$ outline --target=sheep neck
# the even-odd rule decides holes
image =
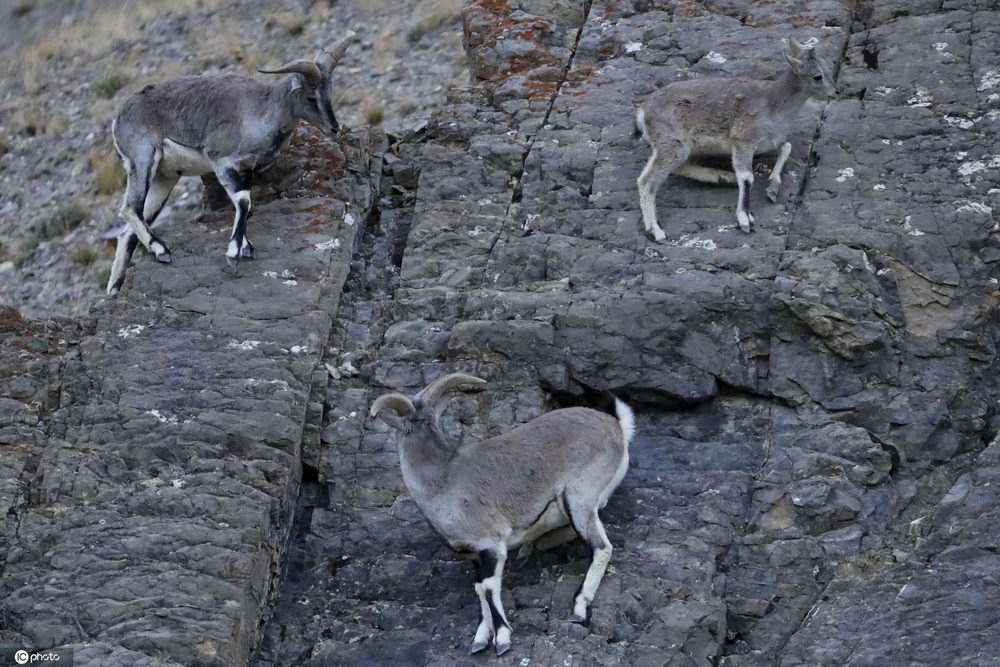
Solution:
[[[400,458],[404,480],[413,496],[432,496],[442,489],[447,479],[449,466],[455,454],[455,449],[450,445],[436,426],[426,423],[415,426],[414,430],[400,440]]]
[[[808,93],[799,76],[793,70],[788,69],[781,76],[774,80],[770,101],[773,109],[793,114],[797,114],[808,98]]]

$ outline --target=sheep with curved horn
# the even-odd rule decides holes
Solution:
[[[573,620],[583,622],[610,560],[612,549],[598,513],[625,475],[628,465],[628,445],[634,433],[634,415],[627,405],[615,397],[607,412],[577,407],[554,410],[502,435],[457,447],[445,439],[439,423],[451,392],[459,388],[484,389],[486,381],[460,372],[440,378],[412,397],[394,391],[375,400],[369,412],[396,429],[403,479],[419,509],[452,550],[473,556],[476,566],[475,592],[480,602],[480,622],[470,648],[473,653],[486,649],[492,639],[498,656],[510,648],[511,628],[501,602],[501,581],[508,550],[571,526],[590,548],[594,556],[573,603]]]
[[[128,223],[118,238],[117,249],[107,287],[108,295],[115,295],[122,287],[126,268],[139,242],[161,262],[173,261],[168,247],[149,229],[179,178],[214,173],[237,210],[226,254],[227,262],[235,265],[241,257],[253,259],[255,250],[245,231],[251,205],[249,192],[252,176],[266,168],[287,145],[297,121],[304,120],[332,137],[340,129],[331,102],[331,74],[356,34],[350,32],[313,60],[296,60],[272,70],[260,69],[261,73],[290,75],[272,84],[265,84],[248,77],[233,75],[183,77],[145,88],[128,99],[112,124],[112,135],[127,176],[126,194],[119,215]]]

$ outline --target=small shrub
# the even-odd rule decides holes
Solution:
[[[419,42],[426,33],[436,30],[450,23],[458,20],[461,16],[461,3],[457,0],[433,0],[422,5],[421,17],[411,28],[407,34],[407,40],[411,45]]]
[[[17,3],[11,11],[12,15],[16,17],[22,16],[32,11],[35,7],[35,0],[22,0]]]
[[[295,36],[301,35],[304,31],[305,27],[305,22],[303,18],[291,12],[278,12],[270,16],[267,20],[267,24],[273,26],[278,26],[285,29],[290,35]]]
[[[417,44],[427,31],[427,27],[423,23],[419,23],[411,27],[406,36],[407,40],[410,44]]]
[[[107,283],[110,277],[111,266],[107,264],[103,264],[96,272],[96,280],[99,286],[104,287]]]
[[[418,105],[417,101],[412,98],[402,98],[397,103],[397,109],[401,115],[405,116],[411,113],[416,109]]]
[[[80,245],[75,248],[72,254],[72,259],[74,263],[83,266],[90,266],[101,257],[101,251],[90,244],[85,245]]]
[[[109,73],[95,83],[93,88],[95,93],[100,97],[106,99],[111,98],[128,83],[130,77],[119,71],[114,71]]]
[[[93,175],[95,192],[104,195],[112,194],[122,189],[125,184],[125,174],[120,162],[116,153],[110,150],[93,153],[88,161]]]
[[[57,206],[49,216],[41,220],[36,226],[36,241],[32,247],[37,246],[40,242],[52,239],[66,234],[80,224],[89,214],[89,210],[80,200],[70,200]]]
[[[370,102],[364,110],[364,117],[366,122],[370,125],[374,126],[380,124],[384,118],[384,108],[380,103],[374,102]]]

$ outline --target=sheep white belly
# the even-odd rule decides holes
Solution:
[[[692,155],[723,156],[731,155],[732,147],[731,141],[726,137],[707,135],[694,136],[692,143]]]
[[[560,527],[569,525],[570,521],[564,510],[562,501],[557,500],[550,503],[536,521],[532,525],[514,532],[506,539],[507,548],[515,547],[528,542],[533,542],[539,537]]]
[[[212,165],[204,153],[166,138],[163,142],[163,152],[158,170],[165,175],[172,176],[199,176],[213,171]]]

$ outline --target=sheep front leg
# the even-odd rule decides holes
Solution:
[[[246,226],[251,207],[249,175],[242,174],[235,166],[227,164],[215,168],[215,173],[220,183],[226,191],[236,210],[234,220],[233,228],[226,253],[227,263],[232,266],[237,265],[241,256],[250,259],[254,257],[253,247],[246,235]]]
[[[128,225],[118,237],[115,256],[106,289],[108,296],[116,296],[122,287],[125,279],[125,271],[138,244],[138,238]]]
[[[786,162],[788,160],[792,145],[787,141],[782,144],[779,154],[769,178],[769,183],[766,192],[768,199],[773,203],[777,203],[779,189],[782,182],[782,172]]]
[[[149,252],[153,253],[157,260],[164,263],[170,263],[172,259],[169,249],[149,228],[145,216],[146,203],[152,189],[162,155],[160,150],[152,150],[138,154],[135,160],[123,158],[127,176],[126,191],[120,213],[138,239]],[[159,193],[154,193],[154,197],[159,197]]]
[[[477,571],[477,581],[475,589],[480,601],[481,613],[481,621],[470,650],[471,654],[478,652],[487,647],[491,635],[493,636],[495,652],[499,657],[510,649],[511,627],[504,614],[501,598],[501,586],[503,570],[507,555],[505,547],[501,544],[496,547],[480,550]]]
[[[739,195],[736,213],[738,225],[742,231],[749,233],[754,220],[749,204],[751,190],[754,179],[752,171],[753,147],[743,145],[734,145],[732,151],[732,161],[739,189]]]

